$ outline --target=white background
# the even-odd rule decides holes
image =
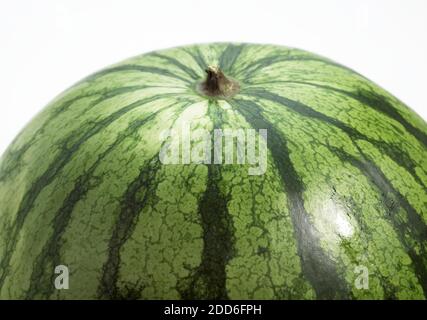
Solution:
[[[29,120],[56,95],[85,76],[103,67],[134,55],[162,48],[201,42],[222,41],[234,41],[281,44],[308,50],[323,55],[354,69],[371,79],[402,100],[427,119],[426,95],[427,91],[427,0],[335,0],[276,0],[253,1],[249,0],[152,0],[146,1],[108,0],[1,0],[0,5],[0,154]]]

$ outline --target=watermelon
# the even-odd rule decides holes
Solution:
[[[57,97],[28,124],[12,143],[0,160],[0,299],[426,299],[427,292],[427,124],[402,102],[361,75],[333,61],[305,51],[273,45],[215,43],[180,47],[144,54],[106,68],[82,80]]]

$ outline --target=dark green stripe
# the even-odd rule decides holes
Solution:
[[[378,191],[382,198],[382,202],[387,214],[386,218],[391,221],[394,228],[398,235],[400,241],[406,250],[412,261],[415,272],[420,284],[423,288],[424,296],[427,297],[427,249],[425,245],[427,242],[427,227],[422,219],[402,194],[396,190],[381,170],[376,165],[373,160],[368,158],[358,146],[358,149],[364,160],[360,160],[342,150],[327,146],[332,151],[339,156],[342,161],[346,161],[360,170]],[[403,208],[407,215],[407,222],[401,220],[396,214],[400,207]],[[409,239],[415,239],[421,248],[418,254]],[[357,143],[353,143],[357,146]]]
[[[134,299],[141,298],[141,292],[143,289],[143,284],[135,284],[133,288],[128,287],[119,289],[117,286],[120,264],[120,250],[131,235],[135,227],[138,216],[147,203],[155,198],[155,187],[158,185],[153,182],[157,173],[160,168],[159,156],[157,153],[153,158],[148,161],[146,165],[142,167],[140,173],[136,179],[131,182],[121,201],[121,210],[108,245],[109,249],[108,257],[103,267],[100,285],[98,289],[99,298],[107,299]],[[177,119],[181,114],[191,103],[183,104],[175,114],[175,118],[171,127],[173,127]],[[162,109],[163,110],[171,107],[169,106]]]
[[[142,297],[143,284],[135,283],[133,287],[118,289],[117,284],[120,266],[120,251],[122,247],[134,230],[137,218],[141,211],[146,205],[148,201],[152,201],[155,197],[155,183],[153,183],[160,166],[157,153],[142,169],[137,177],[130,185],[122,198],[121,209],[118,219],[114,226],[112,236],[109,242],[108,258],[103,267],[100,283],[98,290],[99,298],[104,299],[138,299]]]
[[[225,49],[221,55],[219,59],[219,68],[226,74],[233,74],[233,68],[238,58],[242,51],[245,46],[244,44],[229,44]]]
[[[76,204],[86,195],[89,190],[94,189],[101,181],[94,178],[93,174],[98,167],[109,154],[127,138],[133,136],[137,137],[136,133],[143,125],[157,116],[160,110],[143,119],[139,119],[132,122],[127,129],[120,133],[115,141],[103,152],[97,156],[97,160],[93,163],[89,169],[77,178],[72,191],[68,194],[61,207],[56,213],[53,220],[53,233],[34,262],[31,276],[30,287],[25,298],[30,299],[43,297],[47,299],[53,293],[54,289],[52,285],[53,281],[52,277],[53,275],[52,271],[55,266],[60,265],[60,249],[62,236],[66,229],[70,220],[73,211]],[[52,270],[46,268],[50,266]]]
[[[343,90],[340,92],[368,106],[398,122],[411,134],[419,141],[427,147],[427,134],[426,134],[408,122],[399,112],[389,101],[386,97],[380,95],[372,91],[362,90],[355,92],[347,92]]]
[[[35,142],[37,137],[43,132],[47,125],[54,118],[51,114],[40,128],[32,135],[30,140],[23,145],[17,150],[11,150],[5,153],[5,158],[2,160],[0,170],[0,183],[9,177],[11,177],[22,165],[21,161],[23,156],[26,152]],[[100,93],[92,93],[78,96],[62,103],[58,109],[65,110],[69,108],[73,103],[81,99],[90,97],[95,96]],[[19,138],[23,132],[23,130],[14,140],[11,144],[13,146]],[[54,113],[56,111],[51,111]]]
[[[345,66],[322,57],[308,56],[289,56],[281,54],[282,55],[277,55],[269,56],[265,57],[253,62],[252,65],[243,70],[236,75],[243,73],[242,75],[247,83],[251,83],[250,79],[252,78],[255,73],[263,69],[263,68],[271,66],[277,63],[289,61],[290,62],[310,61],[323,63],[323,64],[339,68],[357,75],[364,79],[366,79],[364,76],[349,68]]]
[[[199,210],[203,231],[203,242],[202,261],[198,268],[187,278],[178,283],[178,289],[182,299],[228,299],[226,284],[227,275],[226,271],[226,267],[233,254],[233,233],[232,220],[229,214],[227,206],[229,199],[224,196],[220,190],[219,186],[221,179],[221,165],[211,164],[208,167],[208,175],[207,188],[203,196],[199,202]],[[209,115],[213,122],[215,128],[221,128],[221,124],[223,123],[221,111],[215,101],[209,101]]]
[[[186,53],[190,55],[200,68],[203,72],[208,66],[208,65],[203,56],[203,55],[198,47],[191,48],[193,49],[182,48]]]
[[[308,213],[304,207],[304,202],[303,198],[304,186],[297,173],[290,158],[290,153],[288,147],[288,143],[283,135],[270,122],[266,120],[262,114],[262,108],[252,101],[233,99],[230,103],[234,106],[235,110],[242,114],[250,125],[256,129],[267,129],[268,140],[267,145],[272,155],[280,175],[284,189],[288,198],[288,204],[291,215],[297,241],[298,253],[301,259],[301,265],[304,275],[312,285],[316,293],[318,299],[344,299],[348,298],[348,289],[345,281],[338,273],[336,269],[335,262],[325,253],[320,245],[320,237],[312,224]]]
[[[85,82],[93,81],[101,77],[112,74],[117,73],[129,71],[155,74],[177,79],[182,81],[188,84],[192,84],[191,79],[184,78],[175,74],[168,70],[155,67],[144,66],[136,65],[120,65],[122,66],[113,67],[99,71],[84,79],[75,85]]]
[[[360,140],[364,140],[374,144],[379,150],[382,145],[379,145],[373,141],[372,141],[354,129],[349,127],[335,119],[331,118],[312,109],[299,102],[291,100],[287,98],[276,95],[267,91],[262,91],[261,96],[255,95],[255,96],[263,98],[288,107],[302,115],[314,118],[335,126],[345,132],[349,136],[352,141]],[[410,220],[419,222],[423,229],[425,225],[422,221],[421,217],[416,210],[412,208],[405,198],[398,193],[397,191],[393,189],[397,198],[400,195],[402,205],[405,210],[409,210]],[[425,231],[418,231],[414,231],[415,238],[421,243],[425,238]],[[410,255],[413,260],[415,265],[419,265],[418,258],[412,252]],[[417,267],[417,271],[424,280],[424,275],[421,267]],[[355,145],[359,150],[361,152],[360,148],[355,143]],[[405,240],[402,236],[400,241],[405,241]],[[380,174],[379,168],[376,177]],[[393,186],[388,182],[390,189]],[[406,246],[404,242],[402,242],[402,245]],[[375,181],[379,183],[379,180]]]
[[[140,106],[153,101],[166,97],[167,95],[163,94],[139,100],[124,107],[103,119],[95,123],[78,138],[71,146],[67,146],[67,140],[64,141],[62,152],[56,157],[48,168],[41,176],[36,179],[24,196],[19,206],[14,225],[10,227],[10,232],[5,250],[4,255],[0,263],[1,274],[0,279],[0,288],[1,288],[8,273],[10,260],[17,242],[19,233],[29,212],[32,208],[35,201],[43,189],[53,181],[57,175],[72,158],[75,153],[83,143],[109,125],[127,113]],[[74,132],[69,136],[69,140],[73,140],[74,136],[78,136],[79,132]],[[80,128],[78,131],[82,131]]]
[[[89,108],[85,108],[82,112],[78,114],[79,116],[84,114],[88,109],[94,107],[103,102],[107,100],[123,94],[126,94],[136,92],[136,91],[151,88],[154,86],[140,85],[135,85],[133,86],[126,86],[114,88],[104,88],[88,94],[78,96],[61,104],[56,108],[52,109],[52,116],[47,119],[44,123],[47,123],[55,117],[61,114],[69,109],[72,104],[83,98],[99,95],[101,96],[87,105]]]
[[[377,111],[398,122],[405,128],[407,132],[414,136],[419,141],[427,147],[427,134],[415,127],[406,120],[386,97],[380,95],[372,91],[361,89],[354,91],[348,91],[330,86],[326,85],[322,85],[314,83],[301,81],[273,81],[264,83],[262,84],[285,83],[298,84],[305,85],[338,93],[351,98]]]
[[[10,177],[22,166],[22,158],[29,148],[36,143],[38,136],[44,133],[48,125],[60,115],[67,110],[76,102],[82,99],[98,95],[102,96],[88,105],[78,116],[80,116],[85,113],[89,109],[107,100],[122,94],[130,93],[139,90],[149,88],[146,86],[130,86],[128,87],[121,87],[108,90],[106,89],[77,96],[62,103],[56,108],[53,109],[47,118],[40,127],[34,132],[29,140],[17,150],[10,150],[6,155],[6,156],[1,163],[0,172],[0,182],[1,182]],[[12,144],[18,139],[19,135],[17,136]]]
[[[196,80],[200,79],[200,75],[197,74],[193,69],[186,66],[176,59],[171,57],[160,54],[160,53],[155,52],[150,54],[152,56],[157,57],[168,62],[170,64],[177,67],[179,69],[183,71],[194,80]]]
[[[283,55],[278,55],[268,56],[264,57],[250,63],[247,67],[236,73],[236,75],[241,75],[243,76],[248,80],[252,77],[254,73],[258,71],[275,63],[281,62],[283,61],[296,60],[292,57],[287,55],[281,54]]]
[[[380,141],[375,140],[368,137],[355,129],[336,119],[328,116],[315,110],[300,102],[281,96],[260,88],[247,88],[242,92],[250,96],[267,100],[284,106],[294,111],[303,116],[313,118],[332,125],[340,129],[353,139],[359,139],[367,141],[386,154],[395,162],[407,170],[422,187],[424,184],[416,173],[415,169],[416,165],[410,157],[402,150],[397,146]]]

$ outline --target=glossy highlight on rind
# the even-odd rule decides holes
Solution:
[[[29,123],[0,158],[0,299],[427,299],[427,124],[400,101],[361,75],[337,63],[305,51],[280,46],[232,43],[213,43],[168,49],[137,56],[100,71],[82,80],[60,95]],[[267,171],[262,175],[248,175],[249,164],[196,164],[164,165],[159,161],[160,131],[170,129],[178,130],[186,123],[210,131],[214,129],[268,129]],[[239,86],[239,91],[230,97],[208,97],[194,89],[204,79],[207,66],[216,66]],[[69,290],[57,290],[54,285],[56,265],[65,265],[70,269]],[[360,266],[369,271],[368,289],[357,286]]]

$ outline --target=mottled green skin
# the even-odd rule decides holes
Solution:
[[[427,295],[427,124],[394,97],[355,72],[324,58],[300,50],[268,45],[211,44],[182,47],[137,56],[99,72],[78,83],[54,100],[18,136],[0,160],[0,298],[53,299],[188,298],[273,299],[424,299]],[[203,128],[255,128],[268,129],[268,167],[265,175],[249,176],[248,165],[162,165],[159,161],[159,131],[189,122]],[[209,99],[196,93],[196,84],[204,78],[204,68],[215,64],[241,85],[241,91],[231,99]],[[56,290],[53,285],[54,267],[61,264],[70,268],[70,290]],[[369,269],[369,290],[360,290],[355,285],[355,267],[363,265]]]

